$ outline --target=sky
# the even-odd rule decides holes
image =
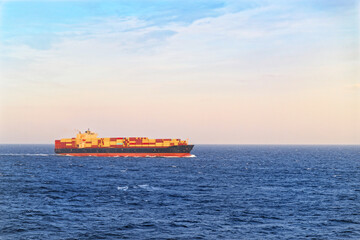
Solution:
[[[48,1],[42,0],[0,0],[0,143],[52,143],[57,139],[75,136],[77,130],[91,129],[103,137],[145,136],[153,138],[182,138],[196,144],[360,144],[360,0],[312,0],[130,0]]]

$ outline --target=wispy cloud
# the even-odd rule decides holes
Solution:
[[[13,61],[28,61],[21,62],[37,73],[41,69],[57,69],[61,72],[74,66],[85,65],[108,69],[115,68],[110,72],[127,72],[137,66],[138,70],[152,69],[156,70],[177,69],[202,69],[208,71],[227,65],[236,72],[235,68],[240,69],[246,74],[260,66],[264,69],[273,69],[277,64],[297,64],[305,58],[308,62],[308,53],[316,49],[320,54],[324,54],[328,47],[333,47],[331,41],[318,44],[320,35],[326,35],[330,38],[335,34],[334,27],[341,16],[321,16],[311,13],[306,15],[293,13],[294,9],[277,5],[263,5],[236,12],[227,12],[218,16],[202,18],[189,24],[170,22],[168,24],[154,25],[152,21],[141,20],[136,17],[117,17],[95,18],[86,23],[63,26],[70,30],[57,33],[57,40],[52,43],[51,48],[43,50],[34,49],[30,46],[8,43],[3,50],[2,56]]]

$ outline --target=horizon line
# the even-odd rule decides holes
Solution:
[[[296,146],[360,146],[360,143],[193,143],[187,145],[227,145],[246,146]],[[0,145],[56,145],[53,143],[0,143]]]

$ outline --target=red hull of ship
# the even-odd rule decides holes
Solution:
[[[76,156],[80,157],[87,156],[106,157],[188,157],[192,155],[189,153],[60,153],[60,155],[69,156]]]

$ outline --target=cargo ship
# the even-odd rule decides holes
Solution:
[[[55,140],[55,153],[60,155],[77,156],[94,156],[109,157],[107,156],[116,157],[188,157],[192,155],[190,153],[194,146],[195,145],[189,145],[187,140],[175,139],[150,139],[146,137],[129,137],[107,138],[98,138],[98,134],[88,130],[83,133],[79,132],[75,138],[64,138],[66,139]]]

